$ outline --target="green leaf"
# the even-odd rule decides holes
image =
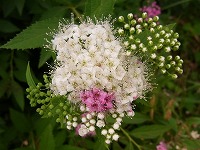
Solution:
[[[47,125],[49,126],[46,126],[45,130],[43,132],[40,137],[40,150],[55,150],[55,143],[53,134],[53,130],[51,124]]]
[[[22,15],[23,7],[24,9],[25,0],[14,0],[15,5],[20,15]]]
[[[134,150],[133,144],[130,142],[129,142],[125,149],[126,150]]]
[[[60,146],[60,147],[56,149],[63,150],[86,150],[84,149],[76,146],[68,145],[62,145],[64,146]]]
[[[53,31],[52,30],[57,28],[58,27],[59,19],[50,19],[48,20],[39,21],[31,25],[31,26],[24,30],[11,40],[2,46],[1,47],[1,48],[10,49],[23,49],[21,50],[28,49],[42,47],[46,44],[47,44],[47,41],[45,41],[51,39],[49,38],[51,37],[46,34]]]
[[[55,53],[52,51],[45,49],[41,49],[39,62],[38,67],[39,68],[43,66],[47,61],[49,58],[50,60],[50,58],[55,56]]]
[[[57,7],[52,7],[48,9],[48,10],[43,13],[40,19],[42,20],[50,18],[56,18],[54,17],[59,18],[63,18],[66,13],[66,11],[67,7],[63,6],[55,6]]]
[[[200,117],[189,117],[191,118],[187,118],[186,122],[190,125],[200,125]]]
[[[32,77],[30,69],[29,62],[28,63],[26,72],[26,76],[27,82],[30,88],[31,87],[36,87],[36,85]]]
[[[4,95],[7,90],[9,86],[10,82],[8,79],[3,79],[5,80],[1,80],[0,83],[0,98]]]
[[[19,28],[9,21],[8,20],[0,19],[0,32],[7,33],[11,33],[19,31]]]
[[[185,146],[186,144],[187,149],[190,150],[198,150],[200,147],[200,143],[198,139],[197,140],[191,139],[193,140],[188,139],[184,139],[183,142]]]
[[[169,126],[159,125],[145,125],[143,126],[142,126],[131,131],[130,134],[131,135],[137,138],[146,139],[153,139],[159,137],[157,136],[162,136],[163,134],[169,130],[170,130],[170,127]]]
[[[114,8],[115,0],[87,0],[85,4],[85,15],[87,16],[101,18],[103,14],[105,16],[106,16],[110,14],[112,14]]]
[[[21,109],[22,110],[24,110],[24,102],[25,104],[24,99],[24,93],[23,89],[20,85],[20,84],[15,81],[12,81],[12,92],[15,98],[17,103]]]
[[[150,120],[151,119],[147,116],[143,114],[136,112],[134,117],[132,118],[128,117],[124,117],[123,122],[127,124],[139,124]]]
[[[63,144],[65,141],[67,137],[67,133],[66,130],[62,130],[58,132],[57,132],[55,136],[55,144],[57,147],[61,145],[63,145]]]
[[[10,109],[10,114],[11,120],[13,123],[16,129],[17,129],[22,132],[27,132],[31,130],[31,126],[28,120],[23,113],[17,111],[13,109]]]

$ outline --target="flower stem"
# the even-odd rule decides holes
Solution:
[[[80,22],[81,20],[82,22],[81,15],[76,9],[74,6],[71,6],[69,7],[76,16],[79,20],[80,18]]]
[[[139,149],[137,150],[142,150],[141,146],[136,143],[129,135],[123,128],[120,128],[121,130],[124,134],[125,136],[126,134],[126,136],[129,140],[130,141]]]

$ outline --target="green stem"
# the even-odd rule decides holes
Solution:
[[[74,6],[69,6],[69,7],[76,16],[76,17],[80,19],[81,22],[82,20],[81,15],[76,9]]]
[[[136,143],[129,135],[123,128],[120,128],[121,130],[124,134],[125,136],[126,134],[126,136],[129,140],[130,141],[139,149],[137,150],[142,150],[141,146]]]

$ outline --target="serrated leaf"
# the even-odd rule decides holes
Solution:
[[[101,18],[103,14],[105,16],[106,16],[110,14],[112,14],[114,8],[115,0],[87,0],[85,4],[85,15],[87,16]]]
[[[55,56],[55,53],[52,51],[45,49],[41,49],[39,62],[38,67],[39,68],[43,66],[47,61],[49,58],[50,60],[50,58]]]
[[[25,105],[24,100],[24,94],[23,89],[20,85],[20,84],[15,81],[12,81],[12,92],[17,103],[21,109],[22,110],[24,110],[24,103]]]
[[[15,5],[20,15],[22,15],[23,7],[24,9],[25,0],[15,0],[14,3],[15,1]]]
[[[7,33],[12,33],[20,30],[19,29],[16,25],[15,25],[9,21],[8,20],[0,19],[0,32]]]
[[[55,142],[53,134],[53,130],[51,124],[47,125],[49,126],[46,126],[45,130],[43,132],[40,137],[40,150],[55,150]]]
[[[29,86],[30,87],[36,87],[36,85],[33,79],[31,74],[29,62],[28,61],[26,72],[26,79]]]
[[[45,33],[48,33],[52,31],[52,30],[57,28],[58,26],[59,19],[51,19],[47,20],[39,21],[31,25],[31,26],[24,30],[15,37],[5,44],[1,46],[1,48],[10,49],[23,49],[21,50],[28,49],[42,47],[48,42],[45,40],[51,38]]]
[[[169,126],[159,125],[146,125],[142,126],[131,131],[130,134],[131,135],[137,138],[146,139],[152,139],[157,138],[157,137],[162,135],[169,130],[170,130],[170,127]]]
[[[27,132],[31,130],[31,126],[29,122],[23,113],[17,111],[13,109],[10,109],[10,114],[11,120],[13,123],[16,129],[17,129],[22,132]]]

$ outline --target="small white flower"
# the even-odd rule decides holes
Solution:
[[[106,144],[110,144],[112,142],[108,139],[106,139],[105,142]]]
[[[98,113],[98,116],[96,116],[100,119],[104,119],[104,117],[105,117],[103,113]]]
[[[90,126],[89,129],[89,131],[93,132],[94,130],[95,132],[95,127],[94,126]]]
[[[200,134],[196,131],[192,131],[190,134],[193,139],[197,139],[200,138]]]
[[[105,122],[102,120],[98,120],[96,124],[97,127],[101,128],[105,126]]]
[[[110,128],[108,131],[109,134],[114,134],[115,132],[113,128]]]
[[[105,129],[104,128],[101,132],[102,135],[106,135],[107,134],[107,130]]]
[[[119,137],[119,135],[118,134],[114,134],[112,137],[113,140],[118,141]]]

